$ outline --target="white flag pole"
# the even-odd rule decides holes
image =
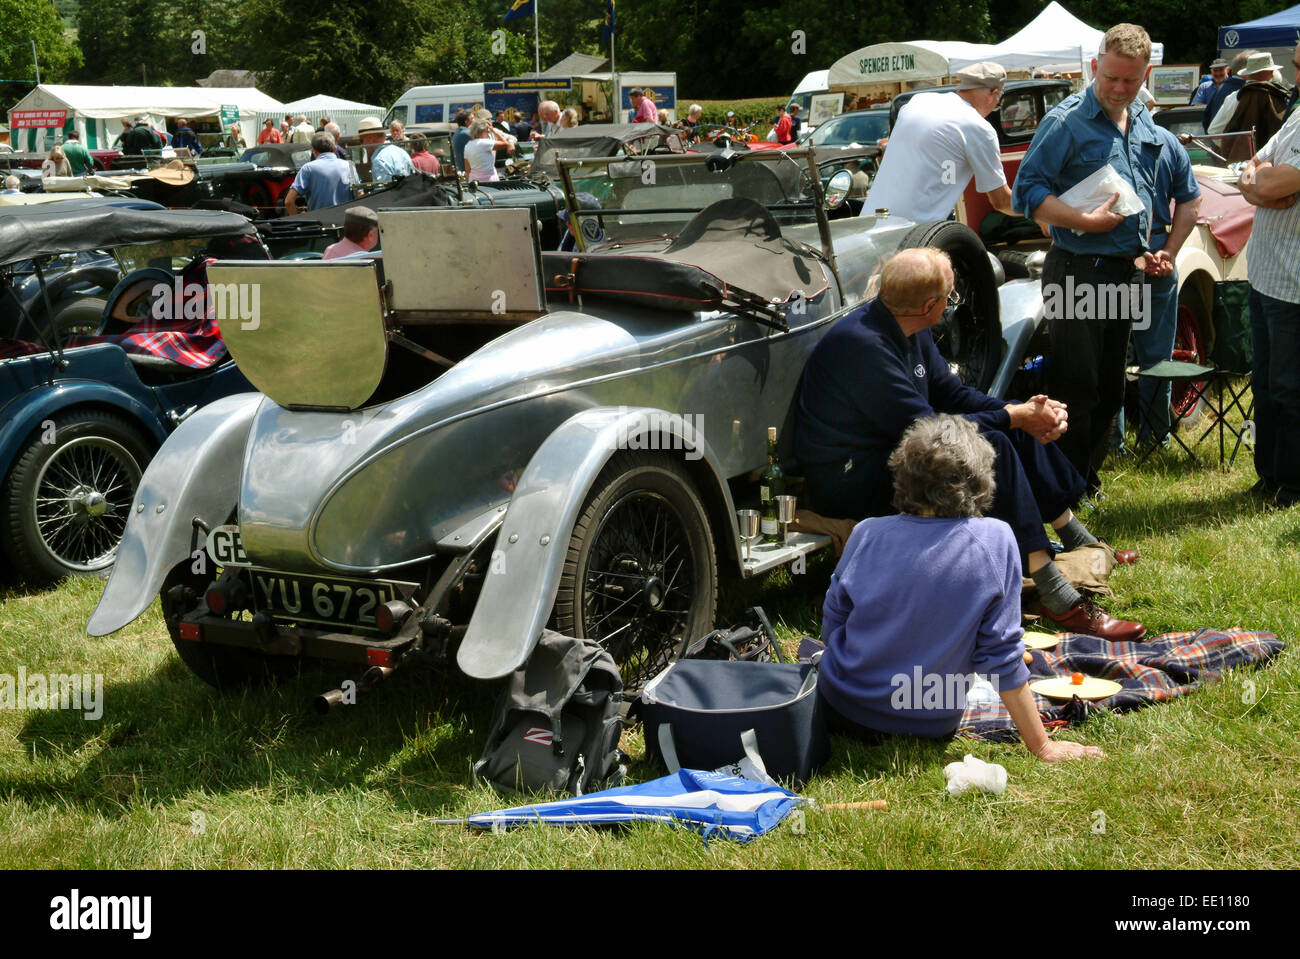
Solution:
[[[540,75],[540,60],[539,29],[538,25],[539,17],[540,0],[534,0],[534,17],[535,39],[535,63],[536,73]]]

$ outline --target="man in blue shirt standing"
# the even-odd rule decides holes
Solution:
[[[1051,228],[1052,245],[1045,260],[1042,284],[1052,352],[1045,381],[1049,394],[1067,405],[1072,427],[1058,444],[1094,493],[1101,488],[1097,471],[1109,448],[1113,420],[1123,404],[1127,347],[1133,322],[1150,325],[1150,290],[1143,287],[1146,269],[1163,269],[1172,262],[1166,251],[1148,252],[1153,209],[1160,200],[1155,194],[1156,168],[1163,146],[1148,110],[1135,101],[1150,59],[1151,43],[1145,30],[1131,23],[1110,28],[1092,65],[1095,79],[1088,88],[1065,99],[1042,120],[1015,180],[1012,199],[1013,210]],[[1108,164],[1135,191],[1143,209],[1126,217],[1113,212],[1119,193],[1091,210],[1078,210],[1061,201],[1059,196]]]
[[[462,109],[456,111],[454,119],[457,128],[452,138],[452,146],[455,158],[455,170],[464,170],[464,148],[471,138],[468,129],[470,118],[468,112]]]
[[[338,158],[334,151],[334,139],[329,133],[314,133],[310,141],[314,158],[299,170],[292,185],[285,195],[285,212],[291,216],[301,212],[299,200],[305,197],[309,211],[344,203],[352,199],[350,186],[358,180],[350,162]]]
[[[1228,72],[1228,62],[1222,58],[1216,58],[1210,65],[1210,78],[1202,82],[1195,92],[1190,102],[1191,105],[1202,104],[1208,104],[1213,98],[1219,87],[1226,81]]]

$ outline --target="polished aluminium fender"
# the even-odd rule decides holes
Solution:
[[[556,597],[571,534],[586,498],[606,463],[620,450],[649,448],[681,450],[684,458],[701,462],[717,489],[700,489],[706,503],[715,492],[725,505],[732,550],[739,559],[732,498],[719,461],[700,431],[678,416],[651,408],[605,408],[586,410],[569,418],[545,440],[530,460],[515,489],[499,533],[490,568],[457,655],[458,666],[472,678],[493,679],[508,675],[528,659],[549,617]]]
[[[168,572],[204,544],[194,539],[194,521],[196,517],[210,528],[224,524],[237,505],[244,448],[253,416],[265,397],[255,392],[228,396],[207,405],[186,419],[156,454],[141,479],[108,584],[86,627],[89,635],[102,636],[124,627],[147,609],[157,595]]]
[[[998,287],[1002,331],[1003,355],[987,395],[1002,399],[1009,399],[1006,394],[1018,369],[1025,359],[1028,346],[1033,336],[1043,321],[1044,309],[1040,279],[1011,279]]]

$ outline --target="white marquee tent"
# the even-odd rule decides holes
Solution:
[[[384,117],[386,107],[356,102],[323,94],[319,94],[284,105],[277,113],[266,113],[258,116],[257,128],[260,132],[262,119],[270,118],[275,120],[277,127],[284,114],[305,115],[315,128],[321,116],[327,116],[340,126],[341,132],[345,137],[356,136],[360,119],[369,116]]]
[[[996,62],[1010,71],[1053,66],[1070,72],[1081,67],[1085,76],[1090,75],[1089,62],[1097,54],[1104,31],[1092,27],[1077,18],[1057,2],[1053,0],[1034,20],[1008,39],[991,47],[982,58]],[[1153,42],[1151,64],[1163,63],[1163,44]]]
[[[975,44],[966,42],[921,40],[904,43],[880,43],[857,50],[839,59],[830,68],[827,84],[832,90],[845,88],[852,89],[872,84],[911,83],[939,80],[964,67],[980,61],[993,61],[1010,71],[1025,71],[1040,67],[1066,72],[1082,71],[1090,76],[1090,62],[1098,50],[1104,31],[1089,26],[1053,0],[1036,18],[1014,35],[998,44]],[[1163,58],[1163,44],[1153,43],[1152,64],[1160,64]]]
[[[74,128],[80,132],[83,143],[90,149],[107,148],[120,135],[122,118],[147,115],[160,127],[164,118],[195,118],[218,115],[223,104],[238,105],[241,131],[248,143],[255,141],[258,115],[285,113],[284,105],[255,88],[155,87],[103,86],[41,84],[16,104],[10,114],[12,128],[15,111],[65,111],[64,136]],[[13,130],[14,148],[42,151],[46,148],[46,137],[53,137],[54,127],[41,129]]]

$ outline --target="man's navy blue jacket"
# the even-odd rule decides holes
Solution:
[[[889,481],[888,458],[908,426],[916,419],[942,412],[967,415],[981,430],[1010,428],[1010,418],[1002,402],[960,382],[939,352],[928,329],[906,338],[890,311],[878,299],[840,318],[814,349],[804,369],[800,388],[795,436],[795,453],[802,465],[837,464],[852,460],[855,472],[860,465]]]

